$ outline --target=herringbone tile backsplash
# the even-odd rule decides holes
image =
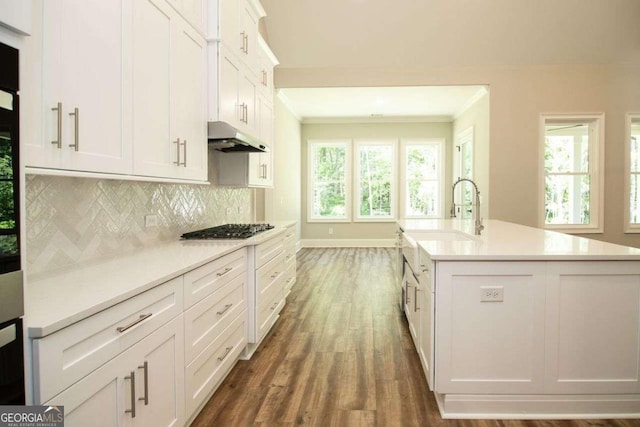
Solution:
[[[29,274],[41,273],[100,258],[110,257],[167,240],[178,239],[183,232],[230,222],[249,222],[253,219],[252,204],[252,190],[243,188],[238,189],[200,185],[174,184],[27,175],[26,182],[26,233],[27,265]],[[154,213],[158,218],[158,226],[145,228],[144,216]],[[243,210],[238,213],[238,206]]]

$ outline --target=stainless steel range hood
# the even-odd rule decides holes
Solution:
[[[208,142],[210,148],[227,153],[230,152],[269,152],[269,147],[263,144],[258,140],[248,135],[241,132],[231,125],[225,122],[218,121],[214,122],[208,122]]]

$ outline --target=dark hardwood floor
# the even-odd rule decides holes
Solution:
[[[292,426],[296,425],[339,426],[535,427],[640,426],[640,420],[513,421],[497,420],[441,420],[433,394],[429,392],[400,307],[398,291],[394,285],[393,269],[394,253],[392,249],[376,248],[335,248],[329,249],[303,249],[298,254],[297,280],[278,321],[251,360],[239,362],[191,426]]]

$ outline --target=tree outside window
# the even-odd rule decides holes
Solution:
[[[310,142],[309,148],[310,180],[309,184],[311,199],[310,219],[321,220],[349,220],[349,196],[348,191],[349,167],[349,157],[348,142]]]
[[[395,215],[395,165],[396,161],[395,152],[395,142],[366,142],[362,141],[356,143],[357,151],[357,171],[355,187],[357,194],[357,219],[393,219]]]
[[[405,143],[403,152],[404,190],[404,215],[408,218],[437,218],[442,216],[442,142],[437,140],[432,142],[417,142]]]

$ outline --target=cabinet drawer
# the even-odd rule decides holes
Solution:
[[[105,363],[181,313],[183,309],[183,277],[181,276],[122,302],[50,335],[33,341],[33,361],[35,377],[39,379],[34,388],[35,403],[44,402]]]
[[[256,277],[257,281],[256,285],[256,289],[259,295],[263,293],[278,280],[285,270],[284,253],[280,253],[265,265],[256,271]]]
[[[247,249],[243,248],[213,261],[187,273],[184,276],[185,307],[190,307],[227,284],[232,280],[240,275],[246,275],[247,265]]]
[[[280,253],[284,251],[284,233],[271,239],[256,246],[255,251],[255,264],[256,268],[260,268],[273,258]]]
[[[281,287],[273,287],[271,291],[266,294],[264,300],[259,304],[257,320],[258,333],[257,342],[267,332],[275,321],[283,305],[283,292]]]
[[[243,311],[219,337],[213,342],[186,367],[186,397],[187,419],[191,416],[218,385],[235,362],[247,344],[247,328],[246,311]]]
[[[185,354],[186,364],[190,362],[225,330],[236,317],[247,308],[246,294],[247,290],[246,275],[242,274],[229,283],[186,311],[185,318],[186,341]]]
[[[284,289],[285,297],[287,296],[294,284],[296,280],[296,267],[295,263],[287,263],[287,266],[285,270],[284,277]]]

